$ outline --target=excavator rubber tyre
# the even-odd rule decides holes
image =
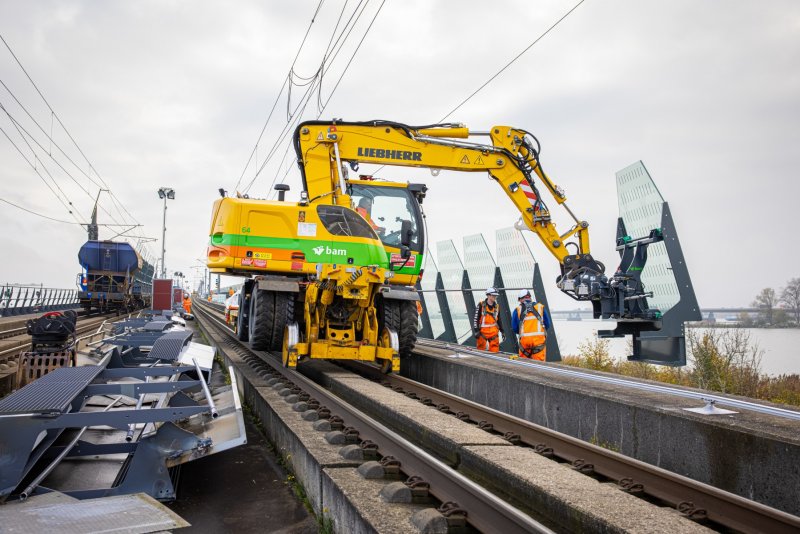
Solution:
[[[418,313],[415,301],[398,300],[388,299],[381,299],[382,305],[379,315],[379,328],[381,332],[385,326],[397,333],[399,340],[399,354],[402,360],[410,355],[413,351],[417,339],[418,325]]]
[[[294,320],[294,293],[263,290],[254,287],[251,299],[249,324],[250,328],[249,334],[251,347],[255,350],[281,351],[285,326]]]
[[[245,292],[248,281],[246,281],[244,286],[239,296],[239,310],[237,314],[237,318],[236,335],[237,339],[243,342],[247,342],[249,339],[249,326],[248,322],[250,301],[251,294]]]

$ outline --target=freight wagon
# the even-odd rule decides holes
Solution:
[[[86,311],[128,311],[150,305],[152,286],[153,266],[143,260],[130,244],[125,242],[101,241],[90,240],[83,245],[78,254],[81,271],[78,277],[78,296],[80,304]]]

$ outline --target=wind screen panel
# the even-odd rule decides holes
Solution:
[[[426,254],[425,259],[424,275],[420,283],[422,291],[423,305],[428,314],[434,339],[442,335],[445,331],[445,327],[441,309],[438,299],[438,295],[435,291],[438,272],[437,266],[433,258],[432,254]]]
[[[496,266],[482,233],[465,237],[463,239],[464,261],[469,278],[470,286],[475,289],[472,293],[476,304],[485,298],[485,289],[494,285],[494,278]]]
[[[664,200],[642,162],[640,161],[621,170],[616,173],[619,212],[629,236],[635,239],[648,236],[653,228],[661,228],[662,220],[662,209]],[[645,291],[652,291],[654,296],[647,299],[648,306],[665,313],[679,301],[680,293],[672,270],[672,266],[664,242],[649,245],[647,251],[647,261],[641,276]]]
[[[512,227],[496,230],[497,262],[505,287],[510,289],[506,292],[509,309],[513,310],[518,306],[517,293],[522,288],[530,289],[533,295],[532,286],[535,266],[536,262],[529,246],[521,232]]]
[[[464,269],[463,265],[452,240],[437,242],[437,251],[438,263],[452,320],[457,341],[461,343],[467,340],[472,335],[471,319],[468,315],[463,294],[461,290],[462,286]]]

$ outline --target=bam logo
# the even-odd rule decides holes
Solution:
[[[348,253],[346,249],[341,249],[331,248],[327,246],[319,246],[313,248],[314,254],[320,255],[324,253],[336,256],[347,256]]]

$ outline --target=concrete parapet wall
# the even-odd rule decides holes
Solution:
[[[584,379],[551,374],[525,366],[474,357],[452,358],[452,352],[432,349],[429,355],[416,355],[403,361],[402,374],[407,377],[574,437],[606,447],[626,455],[796,515],[800,515],[800,422],[753,412],[743,412],[731,415],[702,415],[682,410],[687,407],[698,407],[698,403],[689,399],[623,388]]]

